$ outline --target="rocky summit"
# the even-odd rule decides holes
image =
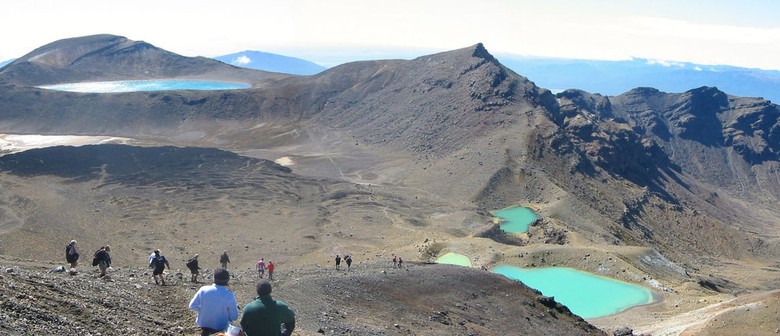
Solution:
[[[230,253],[236,293],[243,305],[253,297],[254,264],[260,257],[278,263],[278,299],[287,301],[299,314],[297,334],[416,335],[519,335],[654,334],[663,335],[768,334],[776,332],[778,235],[780,227],[780,113],[777,106],[761,99],[737,97],[708,86],[676,94],[641,87],[613,97],[572,89],[555,94],[500,64],[482,44],[407,60],[364,61],[344,64],[311,76],[286,75],[232,67],[213,60],[180,56],[145,43],[108,34],[60,40],[39,48],[0,69],[0,134],[15,135],[102,136],[131,139],[122,143],[7,150],[0,158],[0,254],[3,262],[0,333],[21,334],[48,330],[94,334],[197,334],[194,317],[185,307],[198,285],[179,279],[180,272],[169,271],[170,286],[150,285],[145,265],[150,251],[159,247],[178,270],[196,252],[212,270],[223,250]],[[498,264],[525,267],[567,266],[651,288],[656,301],[606,317],[583,321],[553,299],[489,271]],[[175,90],[102,94],[53,91],[38,86],[60,83],[135,79],[204,79],[250,83],[250,89],[222,91]],[[115,264],[108,278],[97,278],[85,259],[75,274],[49,271],[64,263],[62,249],[70,239],[77,239],[85,254],[110,243]],[[540,215],[526,233],[508,234],[499,229],[490,211],[521,205]],[[448,251],[469,256],[472,268],[430,264]],[[334,270],[333,257],[349,253],[358,267],[353,271]],[[397,270],[388,260],[401,255],[410,267]]]

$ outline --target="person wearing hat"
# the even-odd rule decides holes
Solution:
[[[165,285],[164,271],[166,267],[170,269],[169,263],[165,257],[161,254],[159,248],[154,251],[155,258],[152,259],[152,262],[150,262],[150,267],[153,267],[153,279],[156,284],[162,283],[162,285]]]
[[[295,327],[295,313],[284,302],[275,300],[271,297],[272,287],[270,281],[264,280],[255,285],[258,297],[244,307],[242,317],[240,323],[242,329],[247,336],[273,336],[282,335],[286,336],[291,335]]]
[[[225,331],[230,323],[238,318],[238,308],[235,296],[227,287],[230,277],[229,272],[223,268],[219,268],[214,271],[214,284],[201,287],[196,293],[189,303],[189,309],[198,313],[196,322],[201,329],[201,335],[210,335],[219,332]]]

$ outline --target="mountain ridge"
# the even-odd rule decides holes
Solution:
[[[208,92],[178,91],[106,94],[55,92],[23,84],[48,78],[90,76],[67,67],[29,80],[16,78],[30,62],[11,64],[0,73],[0,133],[120,135],[162,152],[174,147],[206,147],[241,155],[237,162],[220,155],[197,165],[185,157],[172,158],[171,166],[150,164],[127,176],[128,182],[147,180],[151,169],[162,169],[159,180],[181,181],[176,187],[153,184],[131,187],[107,184],[105,162],[81,168],[100,173],[84,181],[64,179],[48,171],[25,179],[6,168],[0,179],[10,192],[3,195],[6,219],[26,228],[5,233],[0,253],[28,256],[34,252],[22,242],[60,237],[48,228],[49,221],[65,216],[71,235],[85,222],[109,233],[113,224],[123,229],[103,239],[133,243],[132,258],[145,258],[152,246],[163,245],[184,254],[189,251],[178,229],[201,232],[199,245],[220,251],[223,241],[208,237],[218,234],[213,223],[229,223],[230,231],[240,232],[229,247],[243,267],[251,267],[258,230],[272,235],[285,263],[307,268],[347,249],[371,259],[398,253],[415,256],[422,262],[448,250],[473,255],[475,266],[487,269],[501,262],[528,267],[570,266],[638,283],[658,282],[659,294],[696,305],[697,298],[774,287],[775,258],[780,253],[777,166],[777,105],[761,99],[734,97],[707,86],[672,95],[653,88],[637,88],[619,96],[604,96],[574,89],[555,94],[501,64],[481,43],[468,47],[407,60],[360,61],[340,65],[308,77],[254,72],[235,68],[187,67],[186,78],[221,73],[227,78],[252,78],[252,89]],[[260,195],[237,184],[225,189],[210,189],[203,195],[187,190],[201,182],[179,179],[175,166],[204,168],[203,183],[219,183],[257,176],[249,158],[285,162],[290,171],[272,181],[279,189]],[[495,233],[490,211],[520,204],[531,208],[542,216],[526,234],[507,238]],[[132,76],[100,59],[93,63],[98,78]],[[142,235],[138,226],[148,227],[152,221],[171,233],[157,239]],[[163,52],[146,52],[123,55],[126,65]],[[63,212],[68,200],[81,200],[81,211]],[[216,169],[220,162],[232,162],[229,169]],[[64,153],[68,150],[54,147],[46,153]],[[661,301],[659,310],[676,310]],[[636,308],[637,315],[647,314],[649,308]],[[633,322],[643,319],[627,311]],[[83,149],[96,154],[98,146]],[[25,157],[18,153],[5,160]]]
[[[143,41],[133,41],[121,36],[100,34],[89,36],[59,40],[38,48],[23,56],[18,58],[0,70],[0,80],[20,85],[33,86],[68,82],[144,79],[175,77],[189,77],[196,75],[202,79],[217,77],[224,78],[229,72],[236,76],[228,79],[255,80],[259,78],[274,78],[273,74],[236,68],[212,59],[201,57],[185,57],[163,50]]]

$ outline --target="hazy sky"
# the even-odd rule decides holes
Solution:
[[[632,57],[706,64],[723,64],[780,70],[780,0],[472,0],[381,0],[240,0],[137,0],[133,1],[89,0],[13,0],[0,4],[0,61],[19,57],[43,45],[64,38],[106,33],[148,42],[158,47],[186,56],[219,56],[245,50],[265,51],[303,58],[328,66],[351,60],[374,58],[409,58],[429,53],[461,48],[482,42],[491,53],[570,58],[620,60]]]

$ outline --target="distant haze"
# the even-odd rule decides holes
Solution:
[[[264,52],[258,51],[244,51],[214,58],[220,61],[236,66],[267,71],[291,74],[304,75],[310,75],[318,73],[326,69],[325,67],[302,59]]]
[[[780,71],[755,69],[727,66],[714,66],[690,63],[637,59],[622,61],[604,61],[517,56],[500,54],[496,56],[503,64],[517,73],[532,80],[538,85],[556,92],[568,89],[577,89],[604,95],[619,95],[637,87],[653,87],[665,92],[681,92],[704,86],[716,87],[730,95],[750,97],[761,97],[776,102],[780,102]],[[274,72],[303,75],[312,75],[327,69],[307,60],[259,51],[244,51],[214,58],[226,63],[241,67]],[[381,58],[382,54],[362,55],[368,59]],[[414,55],[407,54],[405,58],[412,59]],[[395,54],[405,54],[402,50]]]
[[[780,71],[755,69],[727,66],[713,66],[689,63],[673,62],[665,62],[643,59],[636,59],[624,61],[603,61],[523,57],[508,55],[496,56],[505,65],[517,73],[527,77],[538,85],[556,92],[568,89],[577,89],[604,95],[619,95],[638,87],[652,87],[665,92],[682,92],[704,86],[716,87],[730,95],[749,97],[762,97],[776,103],[780,102]]]
[[[272,1],[232,1],[228,4],[203,0],[135,1],[131,3],[90,0],[60,1],[42,0],[38,1],[8,1],[0,12],[0,60],[20,57],[37,47],[59,39],[98,34],[113,34],[144,41],[181,55],[213,57],[241,50],[261,50],[303,58],[325,66],[335,65],[309,55],[324,55],[326,50],[341,50],[341,56],[355,55],[359,58],[342,57],[340,63],[366,58],[361,55],[382,49],[413,50],[419,56],[481,43],[494,53],[566,58],[609,60],[628,60],[634,57],[712,65],[723,64],[745,67],[780,70],[780,2],[768,0],[692,0],[688,1],[656,0],[650,5],[644,2],[614,0],[592,1],[557,0],[552,1],[506,0],[485,0],[478,3],[463,0],[395,1],[382,3],[354,0],[327,1],[307,0]],[[402,55],[384,55],[379,58],[407,58]]]

